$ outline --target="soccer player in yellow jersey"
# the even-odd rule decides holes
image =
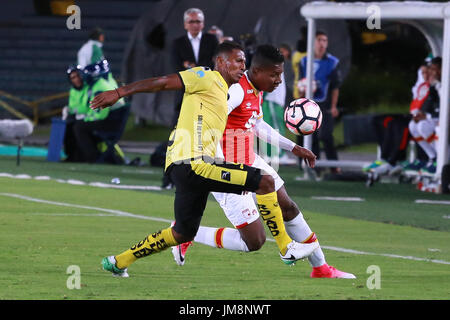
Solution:
[[[114,256],[105,257],[102,261],[103,268],[117,276],[128,277],[127,268],[138,259],[191,240],[195,237],[204,211],[209,193],[213,191],[240,194],[246,191],[255,192],[259,209],[267,213],[266,224],[277,243],[282,259],[298,260],[309,256],[318,246],[317,242],[305,244],[293,241],[286,232],[272,177],[258,169],[243,164],[216,162],[215,157],[216,148],[223,134],[227,120],[227,98],[229,86],[239,81],[245,70],[245,57],[242,47],[237,43],[226,41],[218,46],[215,56],[215,71],[202,67],[197,67],[174,74],[137,81],[114,90],[104,92],[93,99],[91,103],[91,109],[104,108],[112,105],[120,98],[140,92],[154,92],[164,90],[184,90],[183,100],[176,128],[170,136],[167,152],[165,170],[175,185],[176,189],[174,209],[175,213],[175,224],[171,227],[152,233],[126,251]],[[312,168],[315,164],[315,156],[312,152],[306,154],[306,160]]]

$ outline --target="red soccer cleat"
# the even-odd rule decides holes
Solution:
[[[324,265],[317,267],[313,267],[313,271],[311,273],[311,278],[335,278],[352,279],[356,279],[356,276],[350,273],[347,273],[339,270],[325,263]]]

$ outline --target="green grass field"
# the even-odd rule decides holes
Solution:
[[[328,263],[356,275],[356,280],[332,279],[310,279],[311,269],[306,259],[289,268],[280,261],[275,243],[269,240],[260,251],[249,253],[241,253],[194,244],[189,250],[185,266],[179,268],[173,260],[170,250],[138,261],[129,268],[130,278],[115,278],[101,269],[100,261],[104,256],[120,253],[149,234],[167,226],[173,217],[173,190],[153,191],[121,190],[96,187],[86,184],[94,182],[109,183],[113,177],[121,178],[121,185],[160,186],[161,168],[57,163],[50,163],[41,158],[23,158],[20,167],[16,166],[14,157],[1,157],[0,162],[0,262],[0,299],[26,300],[37,299],[78,299],[114,300],[118,299],[201,300],[345,300],[450,299],[450,205],[414,203],[416,199],[450,200],[448,196],[419,192],[409,184],[377,184],[368,190],[362,182],[323,181],[319,182],[295,181],[300,174],[297,169],[282,167],[280,173],[286,183],[287,190],[300,207],[311,228],[317,233]],[[202,223],[207,226],[230,226],[216,202],[212,199],[208,204]],[[80,269],[81,289],[70,289],[71,274],[67,274],[68,267],[75,265]],[[377,265],[380,271],[380,288],[368,288],[374,283],[367,269]],[[318,200],[313,197],[360,197],[363,201],[354,202]],[[40,180],[47,175],[51,180]]]

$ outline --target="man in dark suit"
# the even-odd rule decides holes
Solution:
[[[204,23],[204,14],[200,9],[194,8],[190,8],[184,12],[184,27],[187,32],[185,35],[174,40],[173,47],[173,60],[175,68],[177,72],[182,71],[197,66],[203,66],[213,68],[213,56],[218,44],[217,36],[207,33],[203,33]]]
[[[184,27],[187,32],[185,35],[175,39],[173,43],[172,58],[176,73],[193,67],[200,66],[208,67],[214,69],[213,56],[218,45],[218,41],[216,36],[203,31],[204,25],[204,15],[201,9],[195,8],[189,8],[184,13]],[[172,126],[175,126],[181,106],[183,95],[179,93],[176,97],[176,108],[172,123]]]

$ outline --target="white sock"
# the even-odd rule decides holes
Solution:
[[[288,235],[294,240],[298,242],[302,242],[308,239],[311,235],[313,233],[307,223],[304,219],[302,214],[300,211],[299,214],[293,219],[289,221],[285,221],[285,225]],[[320,246],[307,258],[312,267],[317,267],[322,265],[326,263],[324,255],[322,250]]]
[[[427,155],[430,160],[436,158],[436,153],[435,140],[430,143],[426,141],[429,137],[433,135],[435,131],[435,126],[432,120],[423,120],[416,123],[410,120],[409,127],[410,133],[412,137],[416,139],[420,138],[424,140],[417,141],[418,145],[422,148]]]
[[[237,229],[229,228],[218,228],[206,227],[200,226],[198,231],[193,241],[200,243],[213,247],[220,248],[224,248],[230,250],[248,252],[249,250],[246,244],[241,237],[240,233]]]

